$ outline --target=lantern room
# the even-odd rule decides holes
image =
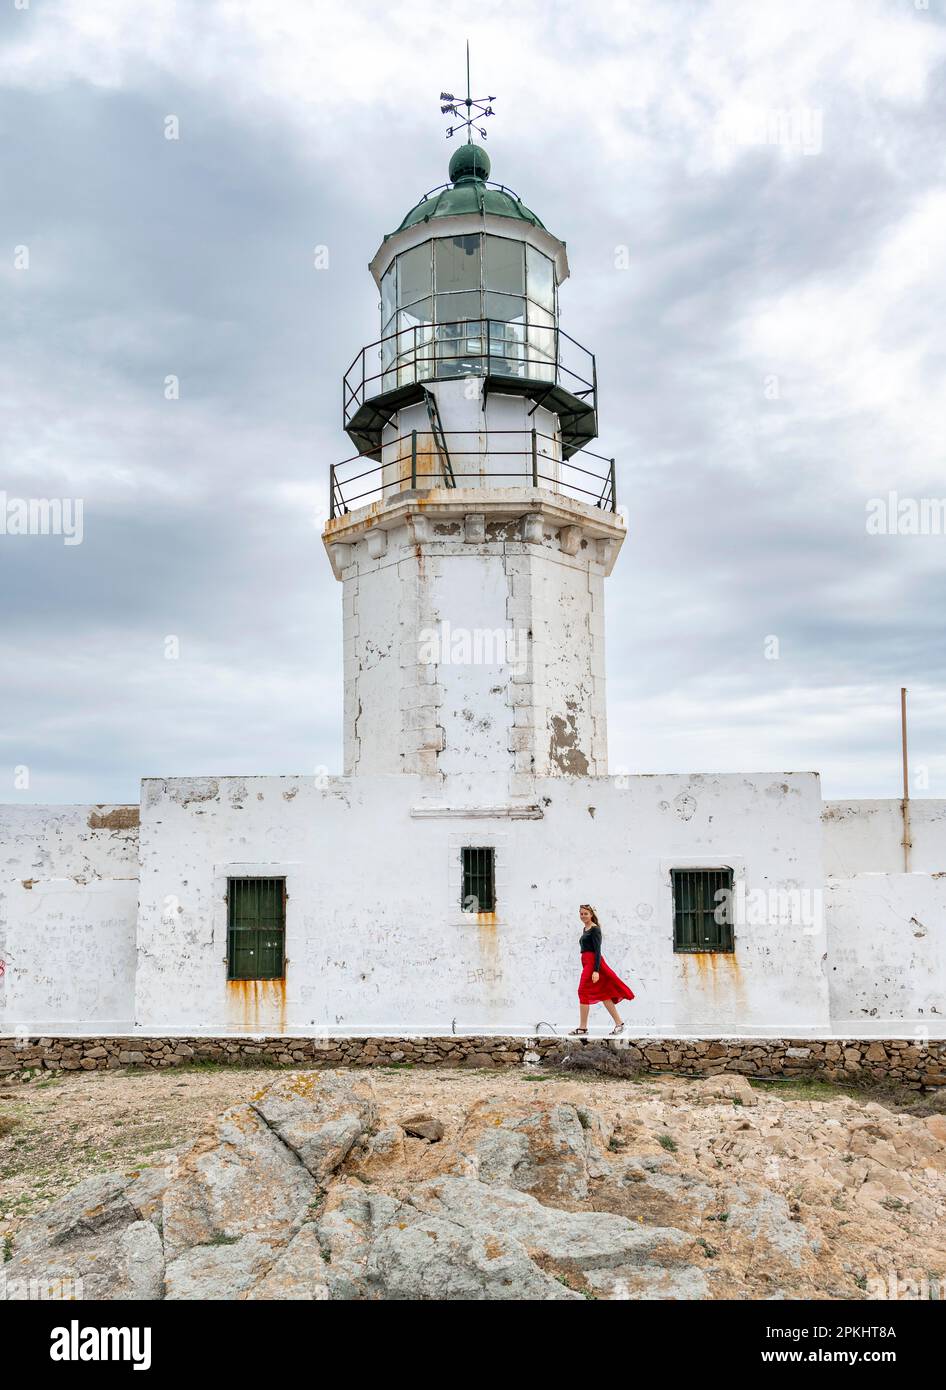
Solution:
[[[591,454],[567,463],[596,437],[597,430],[595,357],[560,328],[558,290],[569,274],[565,247],[510,188],[490,181],[490,159],[478,145],[468,143],[455,150],[449,165],[450,182],[427,193],[385,239],[369,266],[380,294],[379,339],[360,351],[343,379],[344,426],[359,452],[346,471],[341,465],[332,477],[332,515],[394,492],[444,486],[539,486],[555,491],[572,488],[581,501],[612,508],[610,461]],[[380,469],[365,468],[362,460],[375,460]]]

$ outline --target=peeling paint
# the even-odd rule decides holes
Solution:
[[[87,823],[91,830],[121,830],[137,828],[139,824],[139,805],[116,807],[108,811],[98,808],[89,815]]]
[[[563,773],[575,776],[587,776],[589,772],[588,757],[578,746],[577,716],[572,711],[564,719],[560,716],[551,716],[551,734],[549,746],[549,758],[551,763]]]

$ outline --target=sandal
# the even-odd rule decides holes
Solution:
[[[587,1036],[588,1030],[587,1028],[576,1028],[570,1031],[569,1036]]]
[[[611,1031],[610,1036],[618,1036],[624,1033],[626,1024],[622,1024],[615,1026]]]

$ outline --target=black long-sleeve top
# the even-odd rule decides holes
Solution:
[[[598,925],[593,925],[580,936],[580,952],[584,953],[590,951],[595,953],[594,970],[600,972],[601,960],[602,932]]]

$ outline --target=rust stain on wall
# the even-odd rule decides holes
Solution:
[[[723,987],[728,997],[734,996],[740,1003],[744,1002],[744,981],[735,952],[682,952],[677,954],[682,966],[681,979],[685,988],[691,983],[689,967],[692,961],[697,978],[692,982],[715,997]]]
[[[246,979],[228,980],[226,984],[228,1022],[247,1032],[258,1032],[274,1028],[281,1033],[286,1031],[286,982],[284,977],[279,979],[259,980]]]

